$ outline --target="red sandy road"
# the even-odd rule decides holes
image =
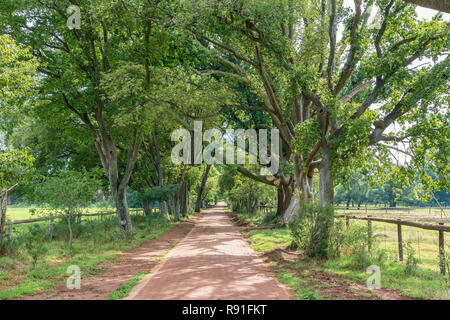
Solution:
[[[220,205],[209,210],[208,214],[202,217],[185,239],[170,252],[157,270],[146,278],[133,290],[127,299],[158,300],[196,299],[221,300],[227,300],[234,299],[238,300],[251,299],[259,300],[282,299],[290,299],[287,291],[272,275],[260,256],[254,252],[243,238],[239,230],[224,213],[225,205]]]

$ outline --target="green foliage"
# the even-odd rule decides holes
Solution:
[[[300,155],[301,163],[299,164],[304,165],[308,155],[320,139],[321,135],[319,124],[318,122],[312,119],[308,119],[298,124],[295,128],[296,135],[292,141],[291,144],[293,151]]]
[[[288,224],[289,231],[292,236],[292,241],[291,246],[298,249],[298,250],[305,251],[307,250],[311,237],[312,231],[314,227],[315,220],[313,216],[313,212],[312,207],[306,205],[301,215],[296,215],[295,220],[289,223]]]
[[[25,246],[32,260],[33,266],[35,268],[37,264],[38,259],[45,255],[48,251],[45,241],[46,240],[46,236],[38,225],[32,225],[28,227],[28,235],[26,243],[25,241]]]
[[[132,218],[135,231],[135,236],[131,239],[124,236],[116,222],[115,217],[106,217],[101,224],[96,218],[86,218],[81,225],[74,225],[74,233],[77,239],[74,243],[73,250],[67,251],[65,247],[68,230],[64,220],[56,221],[54,227],[54,237],[52,241],[48,241],[48,223],[33,223],[33,234],[41,240],[42,246],[48,249],[38,252],[37,266],[33,267],[33,260],[27,247],[33,240],[28,228],[22,225],[17,227],[10,242],[15,248],[15,253],[6,257],[0,257],[0,277],[3,272],[6,278],[17,279],[18,283],[13,286],[5,286],[0,289],[0,299],[9,299],[20,298],[26,295],[30,295],[40,291],[52,290],[63,283],[68,265],[79,265],[82,273],[87,276],[97,274],[106,270],[95,266],[103,262],[112,260],[123,251],[137,247],[146,241],[156,238],[173,228],[177,223],[168,221],[159,215],[147,216],[137,216],[133,215]],[[55,261],[62,261],[56,264]]]
[[[416,251],[413,246],[411,242],[411,240],[407,240],[404,247],[406,254],[406,264],[405,273],[409,275],[414,275],[417,273],[419,260],[416,256]]]
[[[139,199],[139,194],[135,191],[134,191],[129,188],[127,190],[127,201],[129,208],[142,208],[142,204],[140,198]]]
[[[294,221],[288,222],[288,227],[293,237],[293,241],[292,246],[303,251],[308,255],[312,254],[312,247],[316,247],[317,249],[314,254],[322,257],[326,257],[330,255],[330,244],[333,220],[333,208],[325,208],[316,204],[300,201],[299,211],[295,216]],[[331,232],[322,233],[324,230],[328,230]]]
[[[93,171],[89,172],[85,170],[79,171],[66,170],[60,172],[55,176],[45,178],[44,181],[36,185],[35,192],[35,199],[44,205],[42,212],[47,212],[51,214],[58,213],[70,214],[81,213],[83,208],[92,202],[94,195],[98,191],[100,186],[98,178],[100,171]]]
[[[239,175],[235,177],[233,188],[226,193],[225,197],[226,201],[230,204],[233,211],[242,211],[251,214],[255,213],[258,205],[260,204],[271,205],[275,202],[276,192],[275,188],[271,186],[260,183],[256,183],[252,180]]]
[[[289,232],[284,228],[275,228],[277,229],[254,230],[250,231],[249,236],[253,248],[258,251],[264,253],[270,252],[277,249],[288,247],[292,243],[292,238]]]
[[[334,220],[331,226],[324,226],[320,229],[329,228],[328,236],[319,244],[321,256],[333,259],[343,256],[350,256],[351,258],[348,265],[350,268],[361,269],[365,268],[372,264],[382,265],[386,258],[384,250],[373,247],[369,253],[368,248],[367,227],[354,225],[347,228],[343,219],[336,219],[330,218]],[[310,249],[314,236],[318,229],[321,223],[329,223],[329,211],[314,204],[303,204],[299,213],[292,222],[288,223],[288,229],[292,239],[291,246],[307,254]]]
[[[148,202],[152,202],[159,201],[157,202],[168,201],[172,201],[174,196],[176,192],[177,186],[176,184],[172,184],[162,187],[154,187],[146,190],[143,196],[143,200]]]
[[[23,108],[26,104],[26,100],[31,93],[31,89],[37,84],[36,78],[34,77],[38,65],[35,59],[33,59],[30,48],[25,48],[19,45],[8,35],[2,35],[0,30],[0,128],[6,128],[11,129],[11,125],[6,124],[5,119],[14,119],[14,124],[20,121]]]
[[[120,300],[128,296],[134,286],[138,284],[140,280],[144,278],[146,274],[142,272],[141,272],[136,275],[136,276],[129,280],[123,285],[121,286],[116,290],[109,294],[109,295],[106,300]]]
[[[32,156],[28,154],[28,149],[17,150],[16,148],[12,150],[3,152],[0,153],[0,189],[11,187],[14,183],[21,183],[26,177],[32,173],[32,167],[34,160]]]

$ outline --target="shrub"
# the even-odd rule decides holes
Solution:
[[[292,236],[292,242],[291,247],[298,249],[302,251],[306,251],[308,247],[312,232],[313,232],[315,216],[314,211],[314,205],[304,204],[300,210],[300,211],[295,217],[293,221],[288,223],[288,228]]]
[[[338,258],[343,255],[349,257],[348,262],[348,267],[353,269],[362,270],[373,264],[381,266],[385,265],[387,258],[387,252],[376,247],[376,243],[373,243],[370,253],[368,249],[367,227],[360,225],[351,225],[348,229],[345,225],[345,221],[341,219],[334,219],[333,223],[329,227],[329,233],[327,238],[323,240],[322,248],[326,251],[325,256],[329,258]],[[296,217],[294,221],[287,225],[292,236],[292,242],[291,246],[303,252],[307,253],[314,232],[317,227],[318,216],[322,214],[323,220],[327,223],[330,213],[327,209],[321,208],[316,205],[310,204],[303,204],[299,213]]]
[[[419,260],[415,255],[416,252],[412,245],[410,240],[408,240],[405,245],[406,257],[406,264],[405,273],[408,275],[414,275],[417,273]]]
[[[32,225],[28,227],[28,238],[26,242],[25,241],[25,246],[32,260],[33,267],[36,267],[39,258],[45,255],[48,250],[45,241],[46,234],[42,232],[40,226],[36,225]]]

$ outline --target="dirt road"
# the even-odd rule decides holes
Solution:
[[[234,226],[230,218],[224,213],[225,203],[208,210],[196,224],[189,234],[168,254],[160,265],[138,285],[133,289],[127,299],[154,299],[158,300],[179,299],[289,299],[289,294],[286,288],[276,280],[263,260],[256,252],[252,250],[239,231],[239,227]]]

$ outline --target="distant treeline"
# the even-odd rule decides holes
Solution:
[[[414,206],[427,207],[431,206],[436,207],[438,206],[437,200],[442,207],[450,205],[450,195],[444,188],[438,191],[434,191],[433,194],[422,191],[421,195],[426,197],[421,198],[419,194],[415,195],[414,186],[407,186],[397,185],[391,180],[380,186],[371,186],[363,179],[355,179],[350,181],[347,185],[338,185],[335,189],[334,204],[346,205],[346,207],[359,207],[363,205],[383,205],[391,207],[402,206]]]

